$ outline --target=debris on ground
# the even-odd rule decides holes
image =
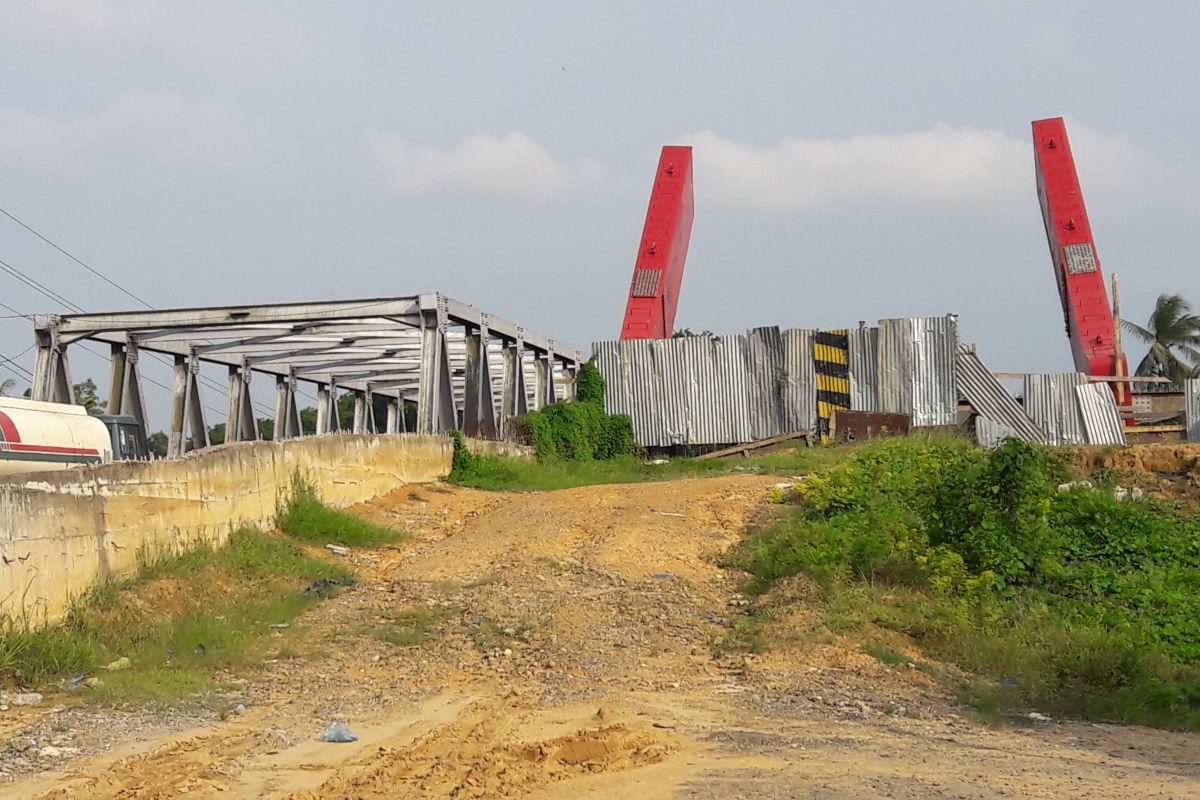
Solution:
[[[357,741],[358,737],[343,723],[334,721],[329,723],[319,739],[323,742],[332,743],[348,743]]]

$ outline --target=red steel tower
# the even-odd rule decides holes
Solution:
[[[1052,262],[1076,369],[1088,375],[1101,376],[1128,375],[1124,355],[1118,361],[1115,344],[1114,320],[1063,118],[1054,118],[1032,122],[1038,191]],[[1120,384],[1113,384],[1119,401],[1123,393]]]
[[[694,213],[691,146],[665,146],[662,150],[636,261],[620,338],[625,339],[668,338],[672,335]]]

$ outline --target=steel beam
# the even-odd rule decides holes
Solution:
[[[125,348],[123,344],[111,343],[110,347],[111,371],[110,386],[107,410],[110,415],[116,415],[121,413],[123,391],[124,387],[126,360]]]
[[[120,413],[134,417],[138,423],[138,437],[144,452],[148,452],[148,420],[145,411],[139,366],[140,356],[137,344],[131,336],[127,341],[125,347],[125,374],[120,407]]]
[[[152,329],[212,327],[227,325],[247,326],[262,323],[303,323],[315,320],[328,321],[343,319],[360,320],[366,317],[383,318],[415,322],[420,306],[418,297],[400,297],[339,301],[164,310],[72,315],[62,317],[58,327],[61,333],[120,331],[125,332]],[[43,328],[42,319],[50,320],[43,315],[35,318],[35,324]]]
[[[523,354],[523,342],[519,340],[511,345],[505,345],[503,353],[503,366],[501,412],[501,434],[507,436],[511,427],[513,419],[528,413],[528,399],[525,382]]]
[[[181,456],[184,451],[184,443],[189,367],[187,358],[178,354],[174,359],[174,378],[172,394],[172,408],[170,429],[166,457],[173,458]]]
[[[210,446],[210,436],[204,413],[204,407],[199,390],[199,375],[200,365],[198,360],[193,354],[189,359],[186,412],[190,426],[190,441],[193,449],[205,448]]]

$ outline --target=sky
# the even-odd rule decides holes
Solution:
[[[761,325],[837,328],[885,318],[958,313],[964,336],[995,371],[1060,371],[1073,369],[1036,196],[1030,121],[1065,116],[1104,271],[1120,273],[1123,315],[1144,322],[1159,293],[1179,293],[1200,303],[1200,153],[1200,63],[1195,53],[1200,5],[1180,3],[684,3],[106,2],[30,0],[0,6],[0,206],[134,295],[159,308],[444,293],[584,350],[619,331],[659,149],[669,143],[694,147],[695,220],[676,326],[728,334]],[[0,217],[0,258],[88,312],[138,308],[138,303],[4,217]],[[0,354],[32,369],[31,323],[0,309]],[[0,301],[22,314],[62,312],[62,306],[0,272]],[[108,375],[101,359],[72,351],[75,377]]]

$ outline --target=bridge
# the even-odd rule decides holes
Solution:
[[[88,340],[110,347],[112,368],[107,412],[136,417],[144,437],[149,429],[138,360],[147,352],[169,360],[175,369],[167,457],[211,445],[201,390],[203,363],[224,369],[228,390],[225,442],[252,441],[260,438],[249,389],[255,372],[275,381],[274,440],[302,436],[296,387],[303,381],[316,386],[316,435],[339,433],[338,393],[350,392],[354,398],[353,433],[405,433],[404,403],[416,404],[416,433],[438,433],[453,429],[484,439],[505,438],[515,417],[573,395],[575,373],[586,357],[577,349],[438,293],[412,296],[319,302],[35,316],[37,356],[32,391],[35,400],[75,404],[68,356],[70,345]],[[378,426],[373,410],[375,396],[387,398],[386,425]]]

